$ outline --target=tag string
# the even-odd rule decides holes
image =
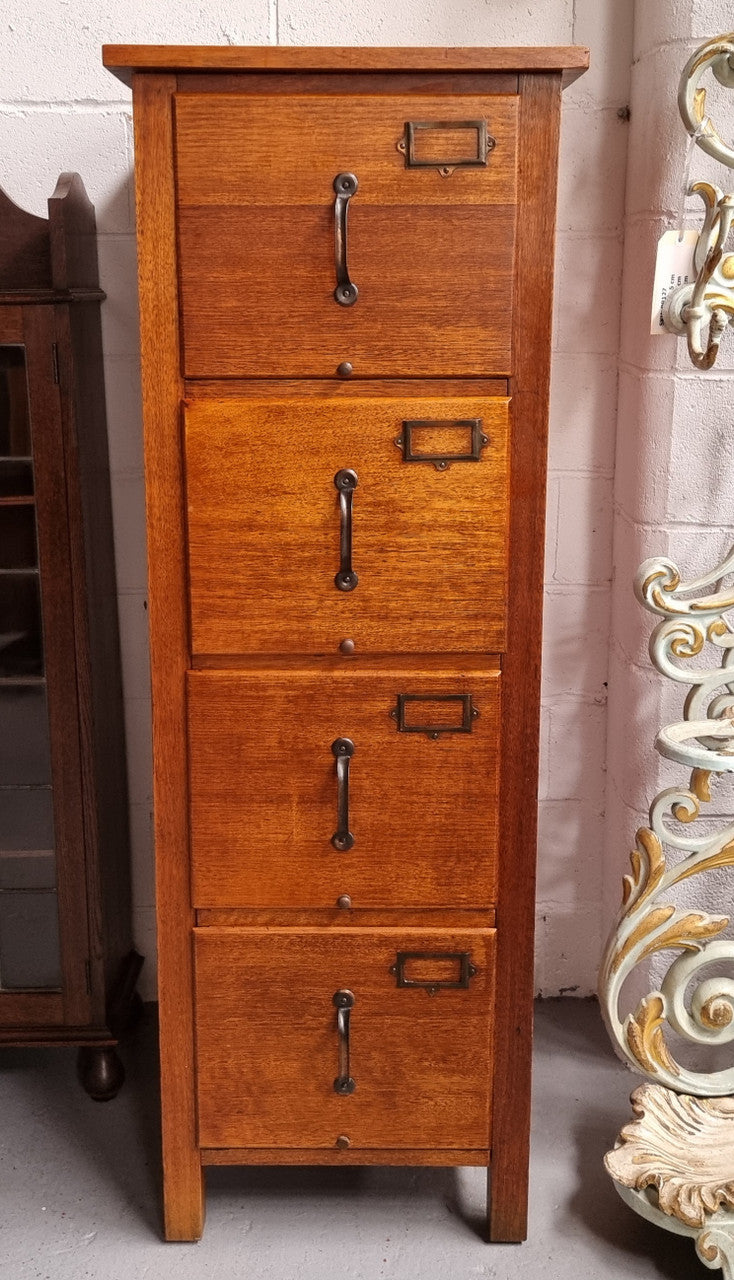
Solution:
[[[679,216],[678,223],[679,227],[678,242],[682,242],[684,237],[685,217],[685,205],[688,192],[693,153],[699,139],[706,131],[710,123],[709,117],[705,116],[697,126],[695,132],[689,135],[684,167],[684,173],[680,198]]]

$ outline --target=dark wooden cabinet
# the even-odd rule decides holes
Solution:
[[[526,1227],[533,977],[533,928],[545,476],[557,149],[562,84],[587,63],[584,49],[223,49],[124,47],[107,49],[105,62],[133,84],[147,481],[166,1236],[193,1240],[203,1231],[203,1168],[219,1164],[470,1164],[491,1166],[490,1239],[519,1240]]]
[[[25,213],[0,191],[0,1044],[78,1044],[81,1083],[98,1100],[114,1096],[124,1077],[114,1046],[135,1005],[134,986],[141,962],[131,945],[126,782],[119,650],[103,385],[94,210],[77,175],[63,174],[49,203],[49,220]]]

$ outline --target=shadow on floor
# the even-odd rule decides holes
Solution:
[[[578,1002],[554,1000],[543,1002],[544,1015],[536,1020],[536,1049],[541,1059],[558,1060],[572,1058],[591,1067],[600,1090],[599,1099],[581,1102],[573,1133],[576,1156],[577,1188],[567,1206],[569,1215],[585,1226],[604,1248],[605,1252],[616,1251],[620,1261],[620,1274],[624,1273],[624,1258],[650,1261],[650,1274],[670,1280],[702,1280],[712,1272],[698,1260],[693,1241],[665,1231],[635,1214],[619,1197],[603,1164],[604,1154],[610,1149],[621,1127],[632,1118],[628,1095],[640,1082],[640,1077],[621,1067],[609,1041],[596,1001]],[[575,1017],[581,1003],[588,1005],[589,1017]],[[607,1077],[599,1077],[600,1065],[607,1063]]]
[[[443,1204],[451,1216],[464,1225],[468,1235],[485,1239],[486,1219],[468,1201],[459,1171],[453,1168],[379,1167],[327,1167],[313,1166],[235,1167],[212,1167],[207,1170],[207,1191],[210,1196],[220,1194],[239,1199],[248,1204],[258,1200],[282,1202],[284,1217],[288,1212],[288,1202],[297,1203],[305,1198],[339,1201],[351,1201],[360,1206],[398,1205],[402,1202],[421,1200],[430,1205]]]
[[[671,1280],[701,1280],[712,1273],[698,1259],[693,1241],[658,1228],[635,1213],[621,1200],[603,1166],[603,1157],[609,1146],[610,1117],[606,1108],[587,1108],[575,1131],[579,1179],[578,1190],[571,1203],[570,1209],[608,1249],[615,1248],[620,1254],[649,1259],[652,1274]],[[617,1129],[627,1120],[625,1115],[615,1117]]]
[[[15,1105],[27,1111],[28,1115],[53,1124],[55,1142],[62,1150],[65,1145],[93,1171],[97,1180],[116,1189],[123,1203],[134,1207],[147,1226],[160,1238],[161,1230],[159,1205],[161,1174],[160,1147],[160,1100],[158,1080],[157,1028],[156,1006],[146,1005],[141,1019],[118,1048],[126,1070],[126,1080],[115,1100],[95,1103],[85,1092],[76,1077],[76,1048],[41,1048],[3,1049],[0,1055],[0,1086],[11,1078]]]

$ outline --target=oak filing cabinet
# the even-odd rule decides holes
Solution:
[[[546,430],[558,124],[562,84],[586,67],[585,49],[385,49],[108,47],[104,60],[134,91],[150,575],[166,1232],[169,1239],[196,1239],[203,1226],[203,1166],[214,1164],[491,1164],[490,1239],[522,1239],[526,1220],[540,639]]]

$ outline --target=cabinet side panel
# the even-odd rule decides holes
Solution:
[[[23,339],[27,355],[28,383],[36,503],[35,507],[41,582],[45,678],[47,690],[53,796],[58,904],[63,983],[63,1023],[81,1027],[90,1021],[91,1009],[87,993],[85,967],[89,954],[80,753],[80,733],[74,640],[73,581],[69,539],[69,515],[64,464],[63,423],[59,389],[53,381],[52,346],[56,336],[52,307],[28,306],[23,311]]]
[[[68,377],[68,392],[62,399],[72,573],[86,851],[89,904],[91,979],[94,1017],[99,1026],[114,1010],[105,1008],[123,961],[132,947],[127,790],[119,634],[106,427],[99,304],[55,308],[62,382]]]
[[[165,1233],[170,1240],[191,1240],[202,1235],[204,1209],[202,1172],[195,1131],[191,932],[192,918],[188,882],[184,674],[187,662],[186,591],[182,521],[182,475],[179,422],[181,394],[176,273],[171,98],[176,86],[174,75],[137,75],[134,80],[135,147],[146,481],[153,714],[154,794],[158,916]]]
[[[537,828],[537,790],[546,462],[555,222],[555,200],[561,81],[559,74],[520,77],[519,178],[515,308],[513,318],[514,367],[510,459],[510,512],[508,642],[503,678],[503,743],[501,764],[497,987],[490,1233],[491,1240],[518,1241],[526,1236],[531,1072],[535,871]]]
[[[99,300],[88,299],[82,304],[55,306],[68,506],[79,717],[89,928],[89,975],[93,1019],[99,1027],[109,1018],[118,1032],[113,986],[122,979],[122,966],[132,947],[127,783],[118,618],[106,424],[102,342]],[[100,289],[95,212],[78,174],[63,173],[48,203],[52,283],[56,289]]]

